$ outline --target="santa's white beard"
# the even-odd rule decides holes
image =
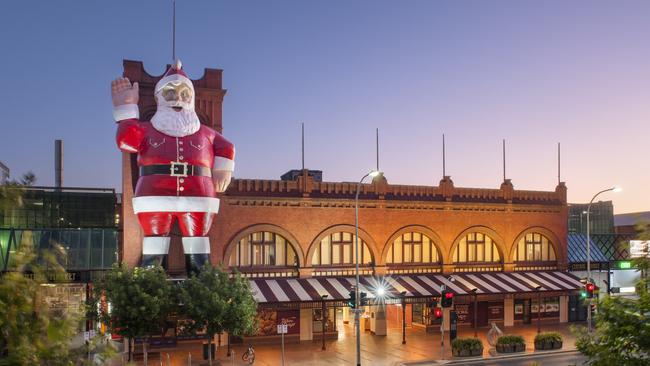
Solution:
[[[200,121],[194,109],[183,109],[178,112],[167,106],[162,106],[158,105],[155,115],[151,118],[151,122],[154,128],[159,131],[170,136],[179,137],[190,135],[198,131],[200,127]]]

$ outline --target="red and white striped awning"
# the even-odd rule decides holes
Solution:
[[[571,291],[581,289],[583,285],[578,278],[566,272],[554,271],[536,271],[528,272],[457,273],[452,275],[434,274],[417,274],[386,276],[382,278],[368,276],[360,277],[360,291],[365,292],[370,299],[376,298],[379,287],[383,289],[386,297],[398,297],[400,293],[405,292],[407,297],[430,297],[441,296],[441,284],[458,295],[466,295],[471,293],[472,289],[476,288],[478,294],[507,294],[533,292],[541,285],[540,291]],[[316,277],[318,278],[274,279],[251,279],[250,284],[255,300],[262,303],[304,302],[321,301],[323,295],[327,295],[327,300],[346,300],[355,283],[355,277]],[[453,281],[448,280],[452,277]]]

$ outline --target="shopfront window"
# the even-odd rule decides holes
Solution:
[[[463,237],[455,249],[452,257],[454,263],[498,263],[502,261],[497,247],[492,238],[484,233],[476,232],[467,234],[464,238]]]
[[[239,267],[246,266],[298,266],[298,259],[296,252],[292,246],[285,238],[278,234],[271,232],[262,231],[249,234],[240,240],[230,255],[229,266],[235,266]]]
[[[556,261],[556,254],[552,244],[547,237],[539,233],[529,233],[520,239],[515,250],[514,257],[516,262],[535,262]]]
[[[412,264],[431,263],[438,264],[441,262],[438,250],[433,241],[426,235],[416,232],[410,232],[400,235],[392,244],[387,255],[386,262],[390,264]]]
[[[320,243],[317,247],[312,257],[312,265],[317,266],[326,266],[331,265],[335,266],[352,264],[356,263],[355,242],[355,235],[348,232],[338,232],[329,235],[322,239]],[[363,240],[359,240],[360,264],[368,264],[372,263],[372,257],[368,246]]]

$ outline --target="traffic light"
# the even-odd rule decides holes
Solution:
[[[586,289],[583,288],[580,293],[580,298],[583,299],[587,298],[587,293]]]
[[[448,290],[443,290],[441,295],[441,304],[443,308],[447,308],[452,306],[453,302],[454,294],[452,291]]]
[[[353,309],[356,308],[356,295],[354,290],[353,290],[349,292],[348,306]]]
[[[585,285],[586,297],[589,298],[593,298],[594,296],[595,285],[593,283],[587,282]]]
[[[363,292],[360,292],[360,300],[361,306],[365,306],[368,305],[367,293]]]
[[[443,315],[443,312],[441,308],[437,307],[434,310],[434,316],[436,320],[441,319]]]

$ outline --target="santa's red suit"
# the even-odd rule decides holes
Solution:
[[[234,167],[234,146],[216,131],[200,123],[194,112],[194,97],[192,84],[180,68],[180,64],[169,70],[156,86],[157,114],[164,108],[169,108],[159,119],[155,114],[151,122],[139,122],[137,105],[129,104],[115,107],[114,115],[119,124],[116,137],[117,146],[124,152],[136,153],[140,173],[132,203],[144,233],[142,266],[160,263],[165,265],[170,241],[169,235],[173,222],[177,221],[182,235],[188,273],[196,270],[209,260],[210,246],[208,234],[213,216],[218,212],[219,200],[216,196],[215,186],[221,183],[213,180],[213,174],[227,172],[228,182]],[[182,84],[191,91],[191,99],[186,104],[181,101],[169,103],[163,99],[163,94]],[[176,113],[169,105],[183,105],[187,122],[177,126]]]

